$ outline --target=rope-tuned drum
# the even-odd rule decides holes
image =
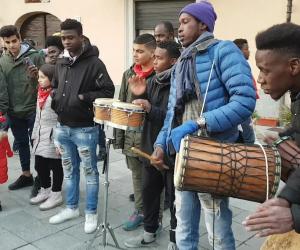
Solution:
[[[209,193],[220,196],[234,197],[247,200],[259,202],[264,202],[266,198],[270,198],[275,195],[279,185],[281,169],[280,157],[278,152],[275,147],[265,147],[263,151],[259,145],[253,145],[230,143],[223,143],[207,139],[202,137],[186,136],[181,143],[180,152],[177,154],[175,166],[174,179],[175,187],[179,190],[193,191],[205,193]],[[266,154],[266,158],[264,157],[264,150]]]

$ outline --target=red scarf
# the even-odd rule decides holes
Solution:
[[[144,72],[142,69],[141,65],[135,64],[133,68],[133,69],[136,74],[137,75],[141,77],[146,79],[149,76],[153,73],[154,69],[153,67],[149,70]]]
[[[43,88],[39,86],[38,91],[38,104],[41,110],[43,108],[46,101],[52,89],[51,87],[45,88]]]

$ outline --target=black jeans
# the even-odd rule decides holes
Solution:
[[[155,233],[158,228],[159,224],[160,196],[163,189],[165,186],[168,190],[170,195],[170,205],[171,220],[170,218],[171,229],[176,229],[177,222],[175,215],[175,208],[174,204],[175,198],[175,191],[174,187],[173,178],[174,173],[173,169],[167,171],[161,172],[154,167],[148,164],[143,163],[143,188],[142,192],[143,196],[144,214],[144,231],[151,233]]]
[[[35,113],[32,113],[32,114],[25,118],[18,118],[13,116],[9,116],[9,125],[12,131],[13,135],[15,139],[15,145],[19,151],[19,156],[20,162],[22,169],[22,171],[30,171],[30,147],[29,142],[32,146],[31,136],[34,124],[35,118]]]
[[[46,188],[52,187],[51,186],[51,181],[50,172],[52,169],[53,175],[53,179],[52,190],[53,192],[57,192],[61,191],[62,184],[63,180],[63,171],[61,159],[57,159],[45,158],[41,156],[36,155],[35,158],[35,168],[37,172],[40,179],[41,185],[41,187]]]

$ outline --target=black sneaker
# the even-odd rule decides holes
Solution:
[[[134,194],[130,194],[129,196],[129,200],[132,202],[136,201],[135,200]]]
[[[34,185],[33,184],[33,179],[32,174],[30,177],[24,176],[26,175],[21,175],[16,181],[8,186],[8,189],[11,190],[15,190],[30,186]]]
[[[0,202],[0,213],[2,211],[1,200]]]
[[[38,176],[37,175],[34,179],[34,183],[32,188],[30,198],[36,197],[38,193],[39,189],[40,191],[41,185],[40,180]]]

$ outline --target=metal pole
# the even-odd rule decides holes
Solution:
[[[287,13],[286,22],[289,22],[287,23],[291,22],[292,10],[293,4],[293,0],[288,0],[287,3]]]
[[[293,1],[294,0],[287,0],[287,11],[286,22],[289,23],[291,22],[292,13]],[[285,94],[285,96],[284,94],[280,100],[280,106],[282,106],[286,105],[286,98],[287,94]]]

